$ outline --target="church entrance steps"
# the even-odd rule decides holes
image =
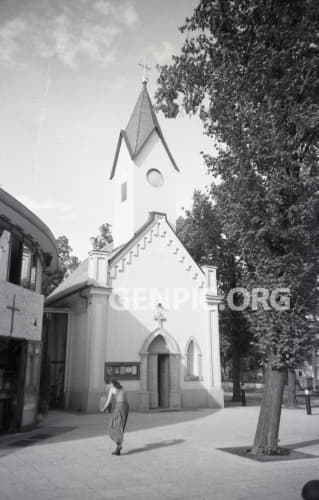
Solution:
[[[160,413],[175,412],[179,412],[186,411],[185,409],[181,408],[159,408],[161,407],[154,409],[150,409],[143,412],[144,413]]]

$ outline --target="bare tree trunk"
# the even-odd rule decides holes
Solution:
[[[241,378],[241,358],[240,353],[236,345],[234,345],[232,351],[232,361],[233,367],[232,372],[233,392],[232,401],[241,401],[241,392],[240,388]]]
[[[290,408],[296,408],[297,404],[296,395],[296,374],[294,370],[289,370],[288,373],[288,394],[287,407]]]
[[[265,385],[256,432],[253,446],[250,452],[255,455],[270,455],[278,453],[279,430],[283,395],[286,371],[272,369],[271,366],[267,366],[265,372]]]

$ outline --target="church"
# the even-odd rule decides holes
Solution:
[[[216,267],[199,267],[185,248],[175,232],[176,210],[176,185],[180,174],[155,114],[147,88],[147,80],[143,79],[141,91],[126,128],[120,131],[109,181],[114,195],[113,243],[100,250],[93,249],[77,269],[59,285],[46,300],[43,331],[44,361],[49,379],[51,407],[66,408],[84,412],[97,412],[106,381],[113,377],[119,380],[127,392],[131,410],[138,410],[222,407],[224,402],[221,380],[218,307],[221,300],[217,292]]]

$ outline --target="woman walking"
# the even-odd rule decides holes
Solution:
[[[109,435],[112,440],[116,443],[116,450],[111,454],[116,455],[120,455],[122,447],[123,439],[124,432],[128,416],[129,410],[129,406],[127,400],[126,394],[121,384],[117,380],[113,379],[110,381],[111,387],[109,391],[107,400],[104,406],[101,410],[103,412],[112,405],[112,400],[114,397],[114,409],[111,415],[111,419],[109,425]]]

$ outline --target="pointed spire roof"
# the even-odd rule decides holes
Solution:
[[[175,169],[179,172],[179,170],[169,149],[164,138],[158,121],[153,108],[147,89],[146,81],[143,81],[143,87],[127,126],[125,130],[121,130],[113,163],[110,179],[114,176],[123,137],[132,160],[134,160],[148,141],[154,131],[156,131]]]

